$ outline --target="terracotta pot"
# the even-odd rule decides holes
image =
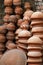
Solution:
[[[9,23],[9,19],[10,15],[6,14],[3,19],[4,23]]]
[[[31,4],[29,2],[25,2],[24,5],[24,7],[27,11],[27,9],[31,9]]]
[[[40,58],[28,58],[27,62],[30,63],[41,63],[42,61],[42,59]]]
[[[16,5],[21,5],[21,0],[13,0],[13,4]]]
[[[4,5],[7,6],[11,6],[13,1],[14,0],[6,0],[8,1],[4,0]]]
[[[2,34],[0,34],[0,43],[4,43],[6,39],[4,35]]]
[[[4,64],[8,65],[6,64],[10,65],[8,64],[13,65],[26,65],[27,64],[26,59],[27,61],[27,58],[24,52],[20,50],[14,49],[16,50],[11,50],[6,52],[1,59],[0,62],[1,65],[6,65]],[[17,58],[17,59],[16,60],[16,58]],[[12,59],[12,60],[11,61],[11,59]],[[5,61],[6,60],[8,61]]]
[[[31,16],[33,13],[34,12],[30,10],[26,10],[23,15],[23,16],[27,16],[27,17],[31,18]]]
[[[15,13],[19,15],[21,15],[23,13],[23,9],[19,6],[17,6],[14,10]]]
[[[25,39],[30,37],[31,35],[31,33],[29,31],[25,30],[24,30],[22,31],[18,34],[19,39],[20,38],[25,38]]]
[[[17,21],[21,18],[20,15],[16,14],[15,16],[16,16]]]
[[[15,29],[15,25],[13,23],[9,23],[7,26],[7,29],[10,31],[14,31]]]
[[[13,41],[8,41],[6,44],[6,48],[9,50],[18,48],[15,46],[17,45],[12,42]]]
[[[5,9],[5,13],[8,14],[12,14],[13,13],[13,9],[10,7],[6,7]]]
[[[39,19],[37,20],[42,19],[43,19],[43,13],[41,12],[34,12],[31,17],[31,20],[35,19]]]
[[[39,47],[37,46],[41,47],[42,45],[42,41],[39,37],[35,36],[33,36],[27,40],[27,44],[28,42],[29,46],[32,46],[37,47],[35,46]]]
[[[28,56],[34,59],[34,58],[38,58],[42,57],[42,53],[39,51],[29,51],[27,54]]]
[[[13,32],[9,31],[7,34],[7,39],[10,40],[14,40],[14,36],[15,36]]]
[[[9,21],[15,24],[17,20],[16,21],[16,16],[15,15],[11,15],[9,18]]]

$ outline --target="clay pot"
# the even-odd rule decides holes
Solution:
[[[27,61],[27,58],[24,52],[20,50],[14,49],[16,50],[11,50],[5,53],[1,59],[0,62],[1,65],[6,65],[4,64],[8,65],[6,64],[10,65],[8,64],[13,65],[26,65],[27,64],[26,59]],[[17,58],[17,59],[16,60],[16,58]],[[12,59],[12,60],[11,61],[11,59]],[[6,60],[8,61],[5,61]]]
[[[15,25],[13,23],[9,23],[7,26],[7,30],[12,31],[16,30],[15,29]]]
[[[36,47],[42,47],[42,41],[39,37],[35,36],[32,36],[29,40],[28,38],[27,44],[29,44],[29,46]]]
[[[14,40],[14,33],[10,31],[7,33],[7,39],[10,40]]]
[[[6,39],[4,35],[2,34],[0,34],[0,43],[4,43]]]
[[[16,5],[21,5],[21,0],[13,0],[13,4]]]
[[[14,10],[15,13],[19,15],[21,15],[23,13],[23,9],[19,6],[17,6]]]
[[[11,15],[9,18],[9,21],[15,24],[17,20],[16,21],[16,16],[15,15]]]
[[[34,59],[34,58],[38,58],[42,57],[42,53],[39,51],[29,51],[27,55],[30,57]],[[34,61],[33,60],[33,62],[34,62]]]
[[[9,50],[18,48],[15,46],[17,45],[12,42],[13,41],[8,41],[6,44],[6,48]]]
[[[4,23],[9,23],[9,19],[10,15],[6,14],[3,19]]]
[[[28,38],[32,35],[31,34],[29,31],[25,30],[24,30],[22,31],[18,34],[19,39],[20,38]]]
[[[28,38],[32,35],[31,34],[30,32],[26,30],[22,30],[18,35],[18,40],[19,38],[18,43],[18,47],[19,47],[23,50],[24,50],[26,54],[27,51],[27,46],[28,46],[27,42]]]
[[[21,18],[20,15],[16,14],[15,16],[16,16],[17,21]]]
[[[8,14],[12,14],[13,13],[13,9],[10,7],[6,7],[5,9],[5,13]]]
[[[33,13],[34,12],[30,10],[26,10],[23,15],[23,16],[27,16],[27,17],[31,18],[31,16]]]
[[[29,2],[25,2],[24,5],[24,7],[27,11],[27,9],[31,9],[31,4]]]
[[[23,21],[23,19],[19,19],[17,23],[17,26],[20,27]]]
[[[42,61],[42,59],[40,58],[29,58],[27,62],[30,63],[41,63]]]
[[[31,20],[35,19],[39,19],[37,20],[42,19],[43,19],[43,13],[38,11],[39,12],[34,12],[31,17]]]
[[[13,1],[14,0],[6,0],[8,1],[4,0],[4,5],[7,6],[11,6]]]

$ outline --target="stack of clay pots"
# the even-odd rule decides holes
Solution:
[[[5,25],[1,25],[0,28],[0,59],[5,50],[5,44],[6,38],[5,39],[6,29]]]
[[[28,61],[27,59],[28,65],[42,65],[42,51],[41,53],[42,49],[42,41],[39,37],[35,36],[32,36],[34,37],[29,38],[27,42],[28,44],[28,49],[27,47],[28,51],[27,55],[28,57]]]
[[[8,50],[15,48],[16,45],[13,43],[15,36],[14,32],[15,30],[15,25],[14,24],[10,22],[7,26],[7,29],[8,31],[6,35],[7,40],[6,47]]]
[[[5,0],[4,1],[5,10],[4,11],[5,15],[3,19],[4,21],[4,23],[9,23],[9,17],[13,12],[13,8],[12,7],[13,1],[11,0],[10,1],[8,0],[7,1]]]
[[[26,30],[22,30],[18,35],[18,49],[20,49],[24,51],[26,54],[27,52],[27,46],[28,46],[27,42],[28,38],[32,37],[31,36],[31,33],[30,32]]]
[[[32,14],[31,19],[32,30],[32,34],[36,36],[40,37],[40,38],[43,42],[43,13],[41,12],[36,12]],[[43,44],[42,46],[42,54],[43,52]]]

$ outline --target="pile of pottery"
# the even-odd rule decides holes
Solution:
[[[32,26],[32,33],[34,36],[38,36],[43,41],[43,13],[42,12],[36,12],[32,14],[32,16],[31,16],[31,26]],[[42,53],[43,53],[43,45],[42,45]],[[43,43],[42,43],[43,44]]]
[[[28,51],[27,56],[28,56],[28,60],[27,61],[28,65],[41,65],[42,63],[42,51],[41,53],[42,49],[42,41],[39,37],[35,36],[34,36],[30,38],[29,38],[27,42],[28,44],[28,49],[27,47]]]

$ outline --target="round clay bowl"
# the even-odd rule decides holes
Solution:
[[[9,23],[9,19],[10,15],[6,14],[3,19],[4,23]]]
[[[30,57],[37,58],[39,57],[39,59],[42,55],[43,54],[39,51],[30,51],[26,54]]]
[[[23,9],[21,7],[17,6],[14,10],[15,14],[21,15],[23,13]]]
[[[39,11],[35,12],[34,12],[31,17],[31,20],[34,20],[39,19],[37,20],[42,19],[43,19],[43,13]]]
[[[18,34],[19,39],[20,38],[28,38],[32,35],[31,34],[29,31],[25,30],[24,30],[22,31]]]
[[[16,22],[16,16],[14,15],[10,15],[9,20],[11,22],[15,24]]]
[[[11,50],[6,52],[2,57],[0,61],[0,64],[3,65],[26,65],[27,64],[26,59],[27,61],[27,58],[24,52],[20,50],[16,49],[15,50]],[[17,58],[17,59],[16,60],[16,58]],[[7,61],[6,62],[6,60],[7,60]]]
[[[42,62],[42,58],[28,58],[27,62],[32,63],[41,63]]]
[[[14,0],[6,0],[8,1],[4,0],[4,5],[7,6],[11,6],[13,1]]]
[[[10,7],[6,7],[4,12],[7,14],[12,14],[13,13],[13,9]]]
[[[27,40],[27,43],[33,45],[40,45],[41,48],[42,42],[42,41],[39,37],[35,36],[33,36]]]
[[[13,5],[21,5],[21,0],[13,0]]]
[[[6,44],[6,48],[9,50],[18,48],[15,46],[17,45],[12,42],[13,41],[8,41]]]
[[[13,23],[9,23],[7,26],[7,29],[10,31],[14,31],[15,29],[15,25]]]
[[[2,34],[0,34],[0,43],[4,43],[6,39],[4,35]]]
[[[23,15],[24,16],[29,16],[27,17],[31,18],[31,16],[33,13],[34,12],[30,10],[26,10]]]
[[[25,2],[24,5],[24,7],[27,11],[27,9],[31,9],[31,6],[29,2]]]
[[[10,40],[14,40],[14,35],[15,37],[14,33],[9,31],[6,36],[7,36],[7,39]]]
[[[15,36],[19,34],[22,30],[23,29],[18,28],[15,32]]]

